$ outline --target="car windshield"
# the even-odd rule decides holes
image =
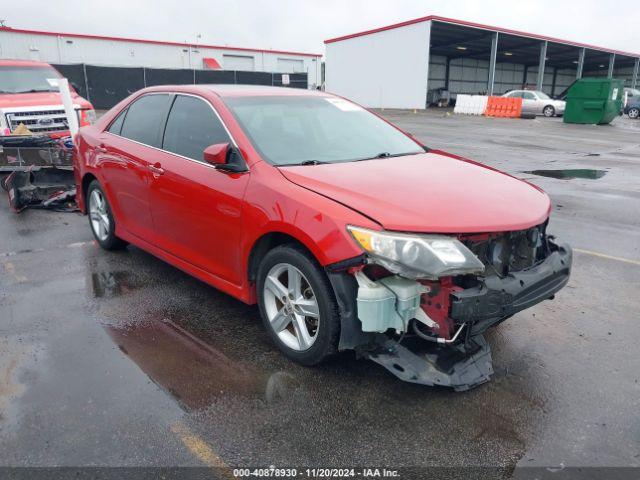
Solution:
[[[12,66],[0,67],[0,93],[8,93],[13,94],[18,93],[22,93],[58,91],[57,86],[51,84],[47,79],[56,79],[62,77],[56,70],[51,67],[34,67]]]
[[[550,99],[550,97],[545,93],[541,91],[537,91],[536,93],[539,98],[542,99]]]
[[[413,154],[424,152],[420,145],[398,130],[367,110],[341,98],[318,96],[257,96],[253,97],[229,97],[224,100],[260,154],[270,163],[279,166],[303,164],[343,162]]]

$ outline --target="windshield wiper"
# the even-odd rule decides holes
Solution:
[[[315,165],[324,164],[328,163],[328,162],[316,160],[306,160],[302,162],[294,165],[302,165],[300,166]]]
[[[421,153],[422,152],[406,152],[394,154],[392,154],[388,152],[382,152],[378,154],[370,157],[363,158],[352,160],[355,161],[363,161],[377,159],[397,157],[403,156],[414,155]]]

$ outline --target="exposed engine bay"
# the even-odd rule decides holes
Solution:
[[[493,372],[489,345],[483,337],[483,332],[518,312],[554,296],[569,280],[573,252],[568,245],[557,243],[552,236],[546,234],[546,223],[521,231],[466,235],[451,237],[435,236],[413,237],[403,234],[380,234],[358,231],[367,254],[352,261],[332,266],[327,269],[343,313],[341,348],[351,348],[382,365],[403,380],[430,385],[445,385],[463,391],[488,381]]]

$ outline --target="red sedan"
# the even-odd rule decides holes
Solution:
[[[381,364],[404,380],[431,385],[449,385],[461,391],[488,380],[492,372],[489,347],[482,335],[486,329],[543,300],[549,299],[568,282],[572,250],[546,233],[551,201],[541,189],[491,168],[441,151],[431,150],[375,114],[347,100],[321,92],[269,87],[203,85],[148,88],[137,92],[117,105],[92,126],[81,129],[76,141],[76,178],[80,208],[87,214],[96,241],[108,251],[133,244],[246,303],[257,303],[268,334],[287,357],[306,365],[316,364],[337,351],[351,349]]]

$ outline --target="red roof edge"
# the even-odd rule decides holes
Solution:
[[[430,16],[422,17],[402,22],[355,33],[343,36],[333,38],[325,40],[324,43],[325,44],[337,42],[349,39],[381,32],[383,31],[390,30],[410,25],[420,23],[437,18],[431,14]]]
[[[322,57],[322,54],[280,50],[264,49],[258,49],[243,47],[238,47],[214,45],[203,44],[185,43],[134,38],[106,36],[87,34],[70,33],[46,31],[23,29],[8,27],[0,27],[0,31],[38,35],[67,37],[114,41],[121,41],[141,43],[161,45],[180,46],[185,47],[189,46],[197,48],[211,48],[223,50],[245,51],[249,52],[268,53],[290,55],[313,57]]]
[[[368,35],[428,21],[436,21],[444,23],[448,23],[480,29],[496,31],[502,33],[521,36],[584,48],[601,51],[634,58],[640,58],[640,54],[605,48],[579,42],[572,41],[514,30],[472,22],[433,15],[422,17],[390,25],[364,31],[325,40],[324,43],[328,44]]]

